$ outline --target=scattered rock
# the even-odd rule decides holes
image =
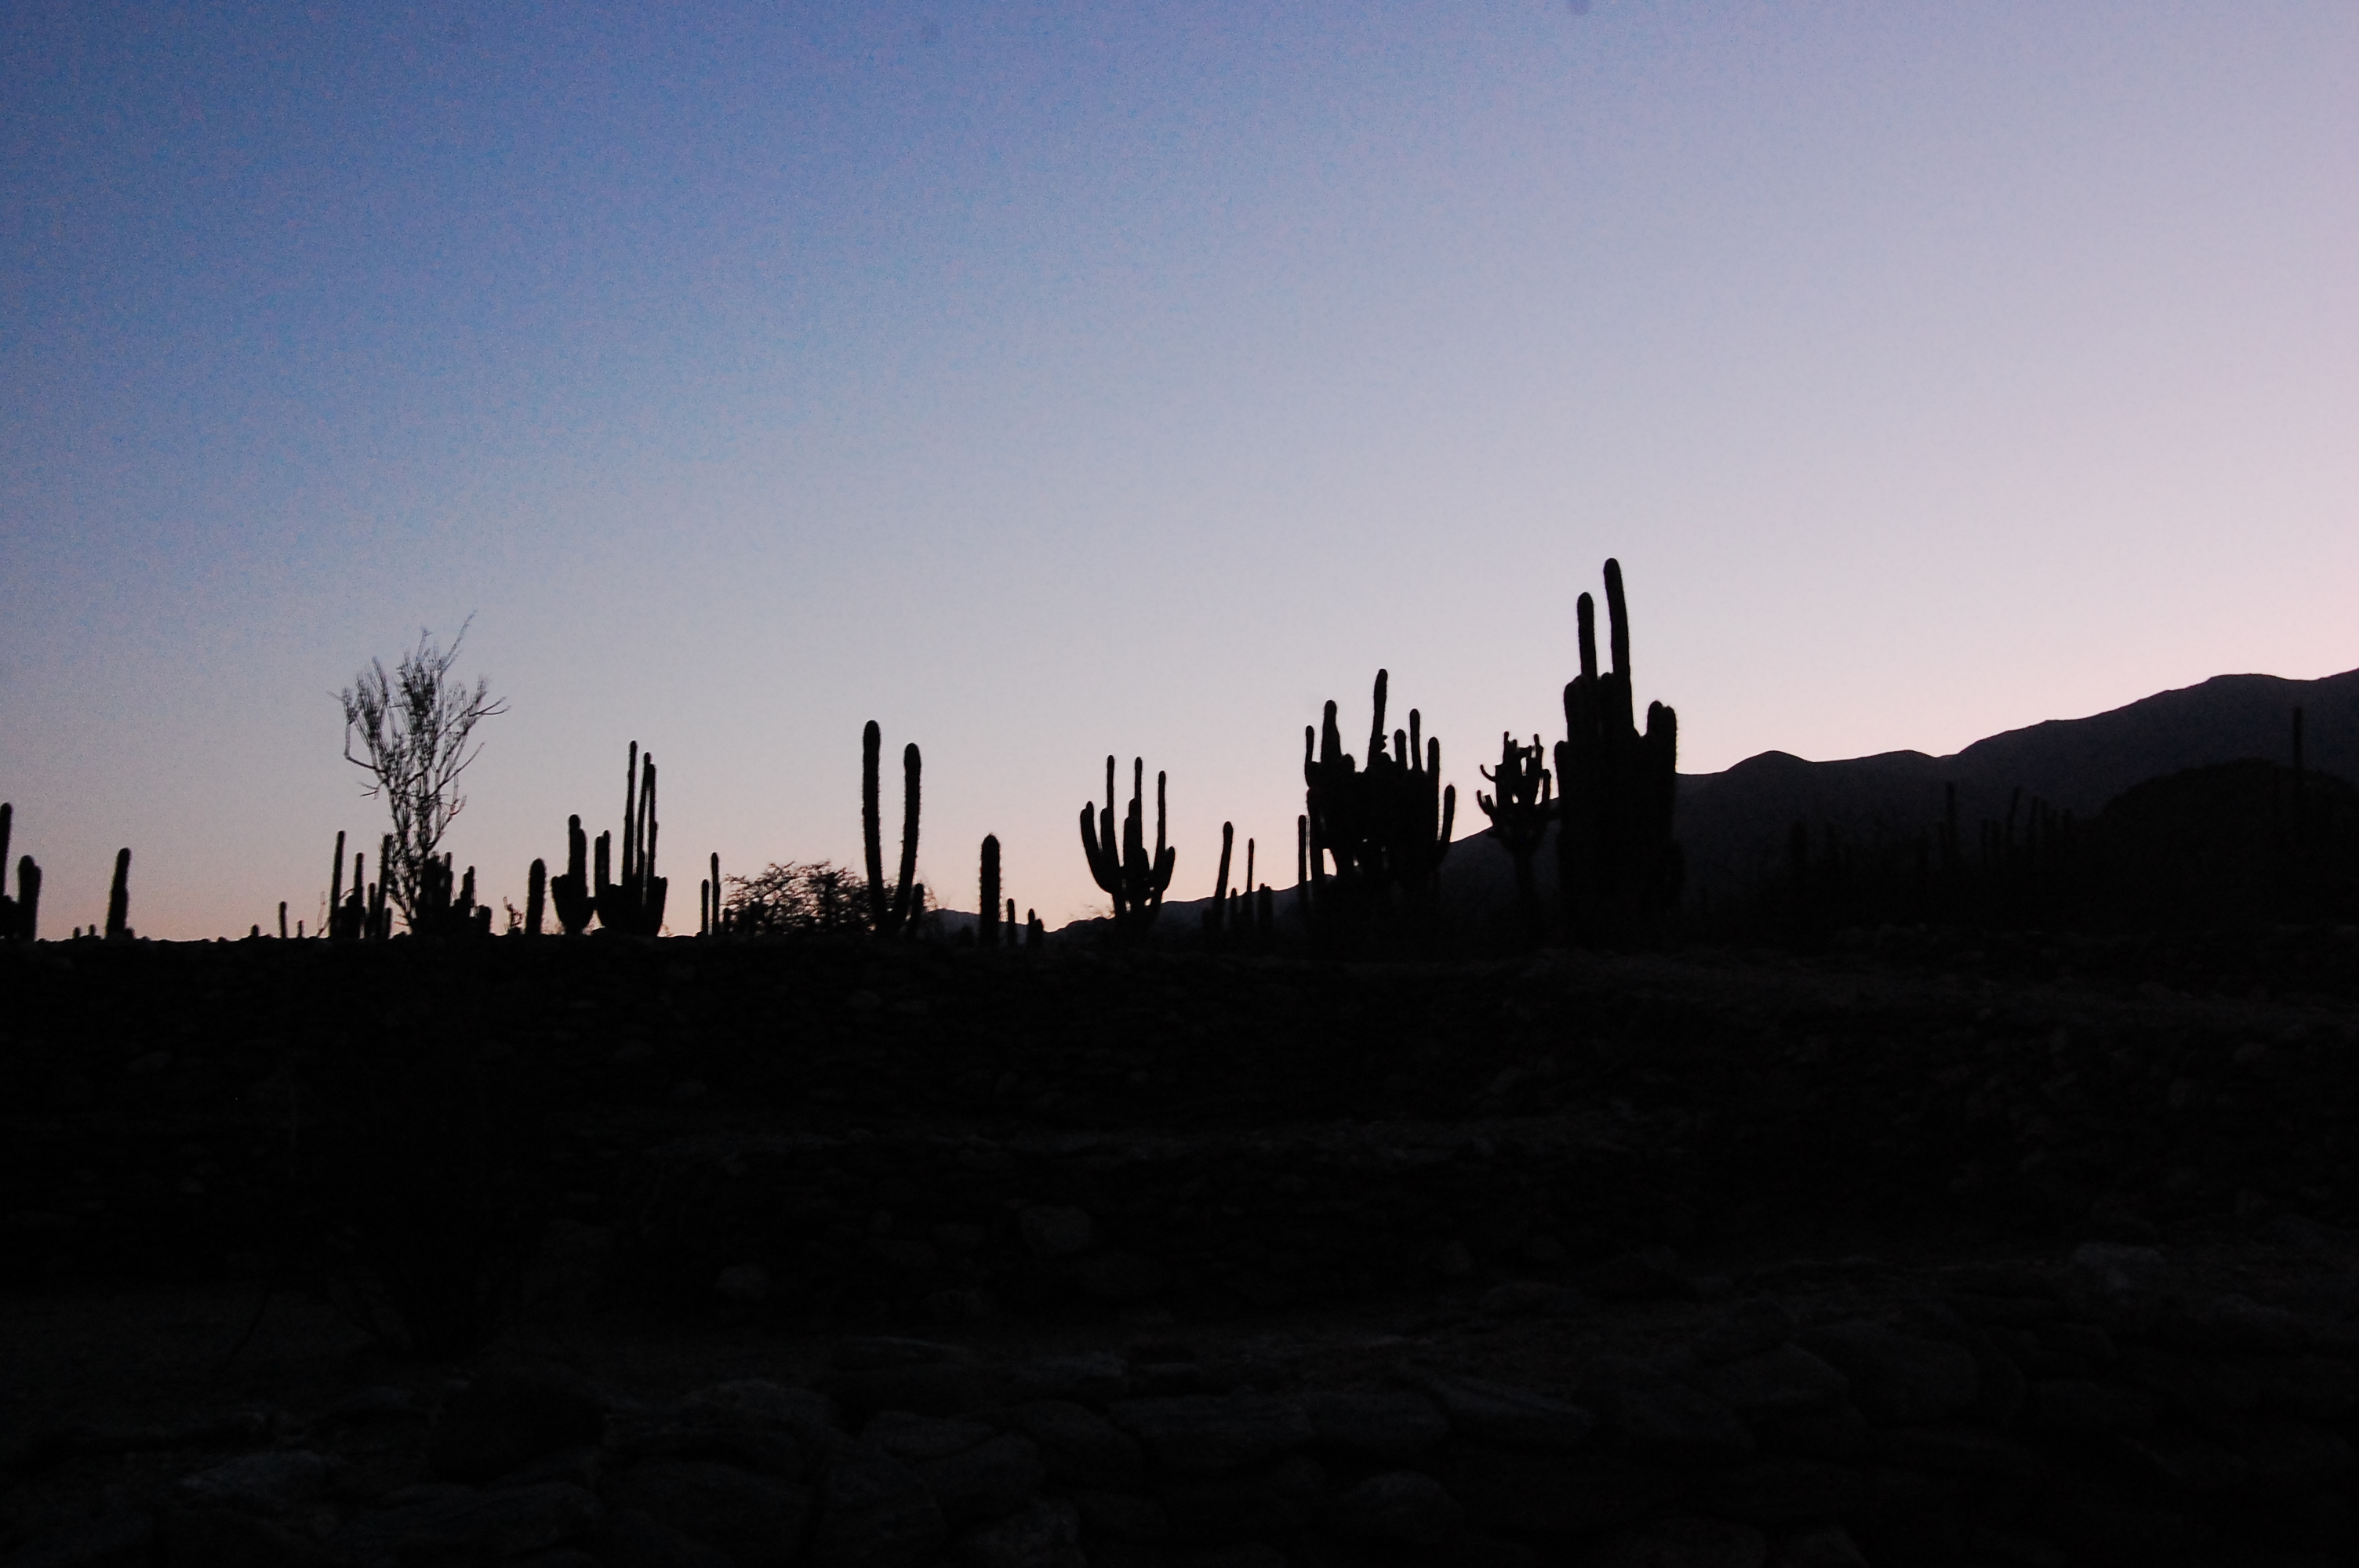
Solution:
[[[1047,1476],[1035,1444],[1026,1436],[1005,1433],[967,1449],[914,1465],[917,1474],[933,1496],[944,1519],[953,1526],[1002,1517],[1016,1510],[1039,1490]]]
[[[910,1468],[880,1451],[856,1447],[841,1455],[826,1476],[821,1487],[820,1520],[808,1554],[813,1568],[913,1568],[936,1551],[945,1536],[944,1521],[931,1494]]]
[[[1793,1343],[1783,1343],[1763,1351],[1707,1367],[1690,1378],[1696,1387],[1748,1422],[1831,1408],[1840,1404],[1849,1396],[1850,1380],[1822,1359]]]
[[[1028,1400],[1062,1400],[1098,1404],[1120,1398],[1130,1390],[1127,1366],[1118,1356],[1101,1352],[1078,1355],[1039,1357],[1017,1366],[1011,1374],[1010,1384],[1016,1398]]]
[[[1144,1457],[1139,1443],[1103,1417],[1077,1403],[1044,1399],[1022,1406],[1008,1413],[1008,1424],[1034,1441],[1049,1479],[1060,1487],[1125,1492],[1136,1491],[1144,1482]]]
[[[920,1416],[905,1411],[887,1411],[877,1414],[861,1430],[860,1440],[908,1463],[942,1458],[974,1447],[991,1438],[996,1430],[990,1423],[977,1420]]]
[[[720,1551],[743,1568],[773,1568],[792,1560],[811,1511],[812,1496],[806,1487],[708,1461],[657,1460],[637,1464],[609,1483],[606,1495],[611,1505],[642,1513],[679,1534]]]
[[[1448,1437],[1451,1424],[1430,1398],[1409,1390],[1314,1390],[1303,1395],[1300,1401],[1319,1444],[1345,1454],[1375,1460],[1402,1460],[1413,1457]]]
[[[605,1428],[607,1401],[585,1379],[555,1368],[496,1370],[477,1379],[446,1402],[429,1442],[429,1463],[436,1476],[477,1484],[497,1478],[546,1454],[598,1444]]]
[[[1157,1489],[1179,1541],[1188,1544],[1214,1545],[1244,1542],[1291,1535],[1316,1521],[1324,1499],[1324,1471],[1309,1456],[1297,1454],[1265,1463],[1215,1473],[1180,1472],[1166,1476]]]
[[[229,1508],[254,1513],[276,1513],[306,1501],[317,1495],[329,1477],[332,1466],[322,1455],[306,1451],[278,1451],[248,1454],[182,1477],[175,1489],[182,1502],[196,1508]]]
[[[596,1498],[577,1487],[555,1484],[510,1490],[455,1492],[354,1517],[326,1542],[331,1555],[357,1568],[394,1568],[421,1561],[469,1561],[519,1556],[567,1543],[589,1533],[600,1521],[603,1510]]]
[[[1218,1471],[1265,1461],[1307,1445],[1315,1434],[1301,1406],[1292,1401],[1251,1395],[1225,1396],[1194,1395],[1116,1402],[1108,1414],[1117,1425],[1136,1435],[1160,1464],[1179,1471]]]
[[[1434,1378],[1421,1383],[1459,1433],[1479,1441],[1512,1446],[1548,1449],[1570,1449],[1584,1444],[1596,1425],[1594,1414],[1585,1409],[1528,1390],[1473,1379]]]
[[[1083,1252],[1093,1243],[1095,1232],[1092,1216],[1079,1207],[1038,1206],[1023,1209],[1017,1216],[1018,1229],[1027,1249],[1035,1257],[1046,1260],[1062,1259]]]
[[[1414,1545],[1436,1545],[1456,1530],[1462,1513],[1458,1502],[1430,1476],[1416,1471],[1391,1471],[1366,1477],[1336,1498],[1328,1510],[1329,1522],[1340,1533],[1360,1540]]]
[[[1075,1505],[1063,1499],[1035,1499],[1015,1513],[968,1531],[959,1541],[960,1553],[976,1568],[1087,1568],[1080,1545],[1080,1519]]]
[[[1840,1371],[1850,1380],[1852,1399],[1871,1420],[1886,1424],[1929,1422],[1965,1411],[1976,1403],[1982,1384],[1974,1355],[1962,1346],[1909,1336],[1877,1325],[1852,1322],[1808,1331],[1799,1338],[1804,1347]]]
[[[1767,1544],[1760,1530],[1749,1525],[1722,1519],[1682,1518],[1658,1521],[1618,1535],[1594,1559],[1599,1568],[1763,1568],[1767,1560]]]
[[[1770,1352],[1788,1341],[1795,1328],[1791,1314],[1780,1302],[1759,1296],[1742,1303],[1722,1313],[1695,1340],[1690,1347],[1695,1358],[1710,1367]]]
[[[1488,1289],[1479,1300],[1479,1311],[1495,1317],[1567,1317],[1578,1315],[1585,1304],[1580,1292],[1571,1287],[1538,1281],[1510,1281]]]

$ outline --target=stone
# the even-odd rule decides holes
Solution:
[[[1675,1299],[1690,1295],[1690,1281],[1677,1271],[1678,1254],[1667,1246],[1644,1249],[1611,1260],[1592,1271],[1587,1280],[1593,1294],[1608,1301]]]
[[[714,1293],[723,1300],[740,1305],[755,1305],[766,1301],[771,1292],[771,1281],[767,1270],[760,1263],[750,1262],[732,1265],[722,1270],[714,1280]]]
[[[1095,1238],[1093,1218],[1084,1209],[1066,1206],[1036,1206],[1020,1210],[1017,1227],[1027,1249],[1038,1259],[1052,1260],[1074,1256],[1087,1249]]]
[[[232,1506],[174,1507],[159,1514],[157,1534],[166,1560],[176,1568],[306,1568],[324,1561],[318,1542],[277,1521]]]
[[[1409,1459],[1449,1437],[1451,1425],[1431,1399],[1412,1390],[1318,1390],[1304,1393],[1299,1400],[1321,1447],[1363,1458],[1381,1461]]]
[[[1823,1519],[1854,1512],[1866,1495],[1866,1482],[1861,1471],[1851,1465],[1795,1456],[1777,1456],[1757,1459],[1697,1477],[1690,1500],[1714,1515],[1763,1524]]]
[[[544,1455],[496,1478],[490,1486],[499,1490],[563,1481],[596,1492],[603,1471],[602,1449],[586,1447],[561,1451]]]
[[[1169,1517],[1160,1503],[1150,1498],[1132,1493],[1077,1488],[1071,1495],[1084,1535],[1093,1541],[1110,1541],[1152,1545],[1167,1541],[1172,1537]]]
[[[878,1450],[855,1446],[839,1456],[821,1483],[821,1516],[810,1543],[809,1560],[813,1568],[913,1568],[931,1556],[945,1540],[945,1524],[930,1492],[909,1467]]]
[[[149,1562],[157,1531],[154,1519],[146,1512],[116,1511],[52,1528],[21,1547],[7,1560],[11,1568],[144,1568]]]
[[[1496,1317],[1569,1317],[1580,1314],[1586,1303],[1579,1292],[1571,1287],[1539,1281],[1508,1281],[1490,1288],[1479,1298],[1478,1310],[1487,1315]]]
[[[2359,1467],[2359,1454],[2343,1436],[2299,1422],[2265,1418],[2237,1422],[2231,1435],[2256,1491],[2285,1498],[2305,1496],[2327,1487],[2344,1486]]]
[[[197,1508],[231,1508],[253,1513],[275,1513],[311,1499],[326,1483],[331,1472],[330,1462],[320,1454],[305,1451],[274,1451],[244,1455],[182,1477],[175,1488],[180,1501]]]
[[[365,1425],[398,1421],[424,1419],[428,1414],[408,1389],[379,1385],[362,1388],[343,1396],[321,1414],[320,1422],[333,1425]]]
[[[1294,1568],[1285,1552],[1265,1542],[1247,1542],[1190,1554],[1185,1561],[1186,1568]]]
[[[912,1466],[933,1497],[945,1520],[953,1526],[1002,1517],[1016,1510],[1040,1489],[1046,1472],[1032,1440],[1018,1433],[1004,1433],[949,1455],[919,1462]]]
[[[962,1346],[906,1336],[851,1336],[836,1343],[830,1355],[830,1367],[839,1371],[860,1372],[926,1365],[971,1362],[971,1354]]]
[[[1787,1534],[1777,1541],[1772,1556],[1773,1568],[1868,1568],[1867,1561],[1854,1540],[1841,1525],[1822,1524]]]
[[[1606,1369],[1583,1388],[1583,1400],[1603,1416],[1615,1448],[1636,1458],[1681,1465],[1725,1463],[1749,1456],[1754,1450],[1753,1439],[1730,1409],[1708,1394],[1665,1375],[1636,1368]]]
[[[1875,1324],[1849,1323],[1807,1331],[1799,1343],[1850,1379],[1852,1400],[1871,1420],[1886,1425],[1930,1422],[1966,1411],[1975,1404],[1982,1390],[1979,1368],[1972,1352],[1961,1345],[1910,1336]]]
[[[519,1556],[568,1543],[590,1533],[601,1521],[603,1509],[596,1497],[579,1487],[560,1483],[505,1490],[452,1492],[353,1518],[326,1542],[330,1556],[358,1568],[393,1568],[419,1561],[458,1561]]]
[[[982,1410],[996,1402],[1004,1389],[1001,1379],[990,1369],[964,1359],[826,1372],[815,1379],[815,1386],[840,1405],[847,1418],[858,1422],[879,1411],[888,1410],[939,1416],[961,1415]]]
[[[1049,1479],[1060,1487],[1136,1492],[1144,1485],[1145,1461],[1140,1444],[1103,1417],[1077,1403],[1044,1399],[1018,1407],[1006,1415],[1008,1425],[1033,1440]]]
[[[1192,1395],[1118,1402],[1109,1409],[1110,1419],[1136,1436],[1160,1465],[1180,1471],[1216,1471],[1268,1460],[1307,1445],[1314,1434],[1301,1406],[1292,1401],[1244,1393],[1231,1396]]]
[[[2164,1398],[2147,1389],[2082,1379],[2036,1379],[2027,1385],[2023,1420],[2032,1430],[2071,1434],[2125,1433],[2146,1430],[2158,1423],[2169,1409]]]
[[[2035,1483],[2053,1470],[2052,1462],[2033,1449],[1995,1433],[1970,1427],[1930,1425],[1890,1429],[1878,1439],[1877,1457],[1886,1465],[1938,1476],[1956,1476]]]
[[[429,1439],[428,1460],[434,1475],[461,1482],[482,1483],[499,1477],[546,1454],[600,1444],[605,1431],[607,1401],[584,1378],[554,1368],[493,1371],[477,1379],[446,1402]]]
[[[1013,1395],[1022,1400],[1065,1400],[1083,1404],[1102,1404],[1123,1397],[1131,1390],[1127,1365],[1120,1357],[1103,1352],[1041,1357],[1016,1366],[1010,1378]]]
[[[2065,1299],[2077,1312],[2112,1316],[2132,1309],[2154,1297],[2168,1283],[2169,1270],[2163,1254],[2155,1248],[2106,1242],[2088,1242],[2073,1249],[2061,1282]]]
[[[1482,1442],[1518,1447],[1560,1450],[1574,1448],[1585,1443],[1596,1425],[1596,1417],[1586,1409],[1529,1390],[1474,1379],[1433,1377],[1420,1383],[1459,1434]]]
[[[807,1487],[709,1461],[658,1460],[637,1464],[609,1482],[605,1494],[611,1506],[637,1511],[685,1536],[723,1552],[744,1568],[775,1568],[793,1558],[810,1514],[812,1498]]]
[[[908,1463],[942,1458],[973,1448],[993,1437],[995,1430],[989,1422],[973,1419],[920,1416],[907,1411],[886,1411],[875,1415],[861,1431],[860,1440]]]
[[[600,1528],[588,1541],[596,1559],[609,1568],[737,1568],[728,1554],[686,1535],[636,1509],[612,1509]]]
[[[1597,1568],[1764,1568],[1767,1561],[1767,1544],[1761,1531],[1749,1524],[1716,1519],[1674,1518],[1653,1522],[1616,1536],[1593,1559]]]
[[[1697,1360],[1709,1367],[1765,1354],[1783,1345],[1790,1338],[1795,1327],[1791,1314],[1782,1303],[1771,1298],[1755,1297],[1726,1309],[1697,1336],[1690,1348]]]
[[[1391,1471],[1367,1476],[1335,1498],[1327,1510],[1329,1525],[1340,1534],[1358,1540],[1406,1545],[1436,1545],[1447,1538],[1457,1529],[1463,1510],[1436,1478],[1418,1471]]]
[[[1074,1266],[1074,1278],[1083,1293],[1095,1300],[1114,1303],[1140,1302],[1164,1292],[1169,1286],[1169,1272],[1159,1262],[1139,1254],[1121,1251],[1109,1251],[1081,1258]]]
[[[1791,1342],[1707,1367],[1690,1379],[1693,1385],[1748,1422],[1829,1409],[1841,1405],[1850,1395],[1850,1379],[1821,1358]]]
[[[1182,1471],[1165,1476],[1157,1490],[1178,1540],[1183,1544],[1219,1545],[1288,1534],[1311,1525],[1324,1509],[1324,1471],[1308,1455],[1294,1454],[1261,1464],[1213,1473]]]
[[[2250,1480],[2250,1468],[2243,1459],[2209,1438],[2185,1431],[2169,1430],[2114,1438],[2115,1450],[2129,1461],[2130,1467],[2178,1494],[2216,1494],[2242,1488]]]
[[[958,1542],[960,1555],[975,1568],[1088,1568],[1080,1545],[1079,1517],[1073,1503],[1061,1499],[1035,1499],[1015,1513],[968,1531]]]
[[[627,1413],[613,1418],[607,1452],[624,1461],[656,1458],[710,1459],[791,1482],[803,1476],[810,1457],[825,1452],[829,1444],[810,1442],[796,1431],[773,1426],[742,1413],[692,1407],[670,1411]]]
[[[814,1434],[835,1430],[841,1421],[834,1400],[817,1391],[761,1379],[738,1379],[708,1386],[685,1396],[677,1407],[683,1415],[699,1416],[709,1414],[743,1424],[766,1426],[796,1433]]]
[[[1677,1472],[1595,1453],[1561,1453],[1453,1444],[1439,1468],[1437,1476],[1464,1509],[1469,1524],[1477,1530],[1510,1535],[1570,1535],[1597,1530],[1643,1519],[1678,1496],[1682,1484]]]

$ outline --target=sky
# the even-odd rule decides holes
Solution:
[[[1577,598],[1614,555],[1628,575],[1637,696],[1679,708],[1684,771],[1712,771],[1769,748],[1819,759],[1964,743],[2234,671],[2311,677],[2359,665],[2359,7],[2324,3],[1491,0],[1265,4],[136,5],[5,0],[0,42],[0,792],[45,874],[44,934],[101,919],[115,848],[133,848],[131,922],[144,935],[203,938],[319,914],[337,830],[373,845],[385,818],[343,756],[338,690],[430,633],[502,697],[447,845],[490,900],[521,903],[530,859],[562,860],[566,815],[616,827],[629,741],[656,755],[673,929],[691,929],[703,865],[858,859],[861,725],[924,750],[921,875],[947,905],[971,909],[981,837],[1001,838],[1007,892],[1055,925],[1103,907],[1077,840],[1109,752],[1169,772],[1176,899],[1209,892],[1224,819],[1289,883],[1302,730],[1332,697],[1357,749],[1376,668],[1440,740],[1464,834],[1502,730],[1559,738]]]

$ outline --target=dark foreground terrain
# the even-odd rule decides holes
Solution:
[[[842,943],[53,944],[0,958],[0,1550],[27,1563],[1027,1564],[2346,1563],[2359,1558],[2358,931],[2291,927],[2218,938],[2104,939],[1854,932],[1814,957],[1720,952],[1416,966],[1184,954],[1016,953]]]

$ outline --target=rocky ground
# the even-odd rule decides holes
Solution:
[[[1728,951],[1361,966],[1266,956],[706,943],[59,945],[1,955],[0,1546],[26,1563],[1051,1563],[2348,1562],[2359,1550],[2359,1196],[2347,1124],[2359,1044],[2359,933],[2295,930],[2172,943],[1851,933],[1817,957]]]

